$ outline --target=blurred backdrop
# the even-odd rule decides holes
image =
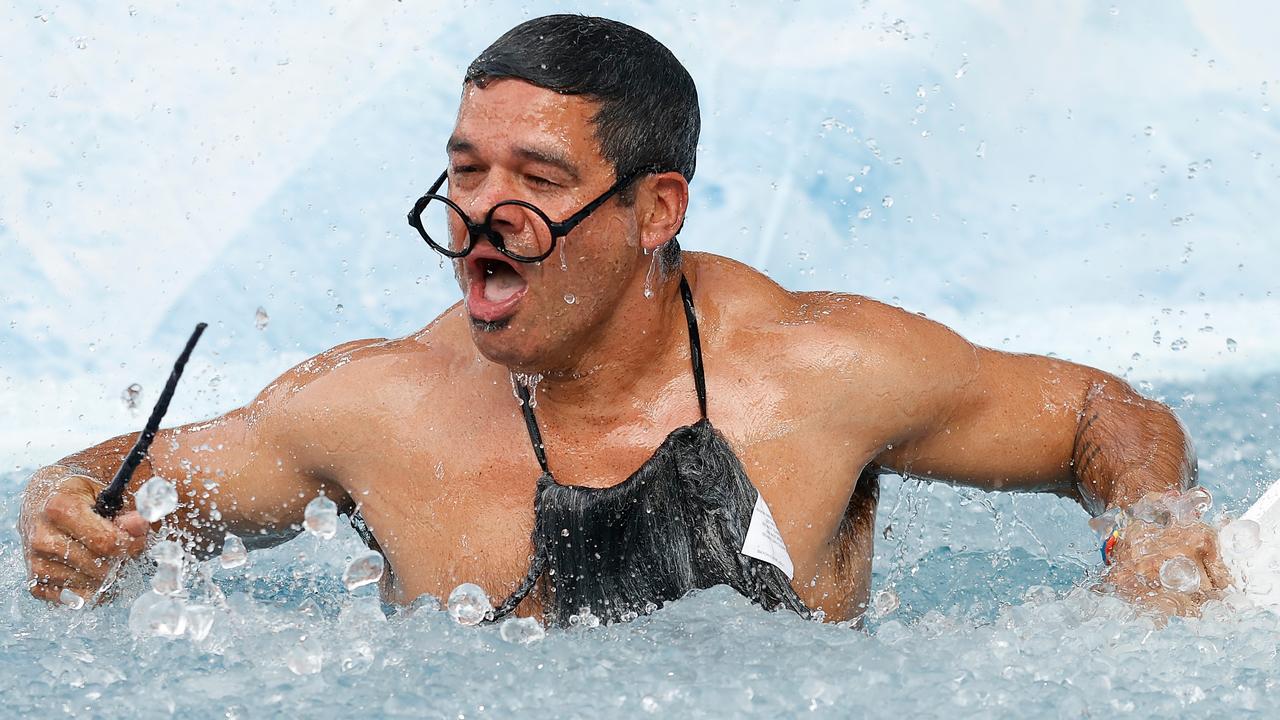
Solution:
[[[520,20],[553,11],[602,14],[634,24],[670,46],[698,82],[703,116],[701,150],[683,246],[751,262],[789,288],[842,290],[872,296],[946,322],[976,342],[1009,350],[1055,354],[1117,372],[1148,391],[1162,383],[1254,381],[1280,367],[1280,232],[1280,48],[1274,37],[1280,14],[1272,2],[732,2],[715,5],[683,2],[278,2],[191,6],[168,3],[8,3],[0,12],[0,454],[6,471],[42,464],[112,434],[137,430],[194,322],[212,323],[169,415],[176,424],[244,404],[275,375],[302,359],[350,338],[406,335],[430,320],[460,297],[450,273],[405,224],[405,212],[441,170],[465,65],[491,41]],[[121,399],[133,382],[142,387],[138,410]]]

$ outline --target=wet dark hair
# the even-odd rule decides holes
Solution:
[[[643,31],[612,19],[572,14],[558,14],[531,19],[509,30],[480,54],[468,67],[464,81],[481,86],[489,79],[512,78],[563,94],[584,96],[600,104],[593,120],[601,152],[619,178],[644,170],[677,171],[691,182],[695,171],[700,122],[697,93],[693,79],[668,48]],[[660,251],[664,268],[678,267],[680,248],[674,237]],[[629,204],[635,196],[623,191],[619,201]]]

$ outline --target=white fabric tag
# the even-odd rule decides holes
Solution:
[[[787,579],[791,581],[794,570],[793,564],[771,512],[762,495],[757,490],[757,498],[741,552],[746,555],[771,564],[782,570]]]

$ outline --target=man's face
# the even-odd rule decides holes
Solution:
[[[609,315],[636,267],[640,253],[635,208],[623,206],[615,197],[601,206],[567,236],[558,239],[553,253],[539,263],[518,263],[502,255],[488,240],[478,238],[472,253],[453,262],[476,345],[487,358],[515,369],[536,370],[572,357],[572,348]],[[564,221],[615,183],[613,167],[601,156],[591,120],[598,105],[582,97],[561,95],[517,80],[503,79],[487,83],[484,88],[467,83],[449,146],[448,195],[479,223],[497,202],[520,199],[539,208],[553,221]],[[533,213],[513,205],[495,211],[491,224],[509,247],[524,254],[537,254],[551,245],[548,227]],[[466,242],[465,230],[457,220],[450,229],[454,247]]]

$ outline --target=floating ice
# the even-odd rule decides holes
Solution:
[[[150,551],[150,557],[157,562],[157,570],[151,581],[152,588],[157,593],[165,595],[172,595],[181,592],[184,552],[180,544],[172,540],[165,540],[156,543]]]
[[[1238,519],[1231,522],[1219,531],[1219,542],[1224,553],[1233,556],[1246,556],[1257,550],[1261,543],[1261,526],[1254,520]]]
[[[216,617],[216,609],[208,605],[197,603],[188,604],[183,610],[183,614],[186,624],[186,633],[193,641],[200,642],[208,638]]]
[[[900,605],[900,599],[897,593],[891,588],[884,588],[875,595],[873,606],[876,618],[884,617],[896,611]]]
[[[470,583],[463,583],[455,588],[449,596],[447,603],[449,615],[458,623],[467,626],[475,626],[492,614],[492,607],[485,591],[477,585]]]
[[[269,316],[263,307],[259,306],[255,313],[255,326],[257,330],[263,330],[269,325]]]
[[[225,534],[223,546],[219,561],[223,568],[229,569],[243,566],[247,559],[247,550],[241,538],[229,532]]]
[[[174,511],[178,505],[178,494],[173,484],[159,477],[152,477],[141,486],[135,495],[135,500],[138,512],[149,522],[155,522]]]
[[[384,557],[377,551],[370,550],[354,557],[344,570],[342,578],[344,584],[348,591],[352,591],[358,588],[378,581],[383,576],[385,565]]]
[[[85,601],[81,596],[70,590],[63,588],[59,595],[59,602],[63,605],[73,610],[80,610],[84,605]]]
[[[1176,592],[1189,593],[1197,591],[1201,584],[1199,569],[1193,561],[1185,556],[1178,556],[1164,561],[1159,572],[1160,582],[1165,588]]]
[[[128,622],[129,628],[134,635],[140,637],[152,636],[173,638],[181,636],[185,631],[187,622],[183,600],[176,597],[163,595],[150,591],[141,594],[131,606]]]
[[[304,526],[307,531],[322,539],[330,539],[334,537],[337,531],[337,506],[333,501],[322,495],[309,502],[305,509],[304,516]]]
[[[141,385],[134,383],[128,386],[122,393],[122,400],[126,407],[131,411],[137,410],[139,406],[139,402],[142,391]]]
[[[500,628],[500,636],[506,642],[516,644],[529,644],[540,641],[545,638],[545,631],[541,624],[534,618],[526,617],[524,618],[511,618],[504,621]]]
[[[298,675],[306,675],[318,673],[322,669],[323,659],[323,649],[318,640],[309,634],[305,634],[300,637],[298,642],[288,652],[285,659],[287,665],[291,671]]]

